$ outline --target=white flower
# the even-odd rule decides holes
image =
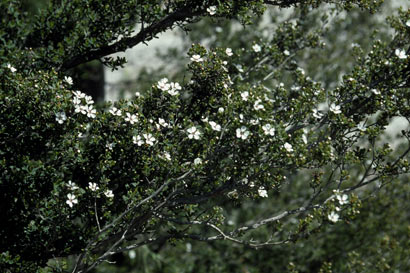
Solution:
[[[260,52],[261,50],[261,46],[257,44],[256,44],[252,46],[252,48],[254,51],[255,52]]]
[[[71,77],[67,76],[64,77],[65,82],[69,84],[69,85],[73,85],[73,81]]]
[[[92,191],[97,191],[99,188],[96,183],[89,182],[89,184],[88,188]]]
[[[233,52],[231,48],[226,48],[225,53],[228,55],[226,56],[230,56],[229,57],[233,55]]]
[[[312,110],[313,112],[313,116],[318,119],[320,119],[324,116],[323,115],[318,109],[314,109]]]
[[[340,106],[335,104],[336,103],[332,103],[330,106],[330,111],[334,113],[335,114],[339,114],[343,111],[341,111],[341,107]]]
[[[223,107],[219,107],[218,109],[218,113],[223,113],[224,112],[224,108]]]
[[[285,50],[283,51],[284,55],[289,56],[290,54],[291,53],[287,50]]]
[[[139,91],[138,90],[135,94],[136,97],[140,97],[141,95]]]
[[[73,207],[73,205],[78,203],[78,200],[77,200],[75,195],[70,193],[68,194],[67,195],[68,200],[65,202],[71,207]]]
[[[109,150],[113,150],[114,143],[113,145],[113,143],[107,143],[105,147],[109,149]]]
[[[257,119],[252,119],[248,122],[252,125],[258,125],[259,123],[259,118]]]
[[[370,90],[373,94],[378,95],[382,94],[381,93],[379,90],[375,89],[372,89]]]
[[[168,79],[166,78],[164,78],[159,81],[158,80],[157,87],[158,88],[163,91],[167,91],[169,90],[171,86],[169,82],[168,84]]]
[[[287,150],[287,152],[291,153],[289,152],[293,152],[293,148],[292,145],[287,142],[282,146]]]
[[[74,102],[72,103],[76,106],[81,104],[82,103],[81,98],[80,98],[76,96],[75,96],[72,101]]]
[[[166,123],[164,119],[160,118],[159,119],[159,124],[163,127],[169,127],[169,124],[167,122]]]
[[[266,125],[262,126],[262,128],[265,134],[267,135],[274,136],[275,132],[275,129],[269,124],[264,124]]]
[[[410,21],[409,19],[406,23],[406,26],[410,27]]]
[[[194,126],[188,129],[187,130],[188,134],[188,138],[191,139],[196,139],[196,140],[200,139],[200,131],[199,133],[198,129]]]
[[[190,58],[191,61],[196,62],[202,62],[203,60],[203,58],[199,55],[196,54],[194,55]]]
[[[146,144],[151,146],[155,144],[153,143],[157,140],[151,135],[153,134],[143,134],[144,139],[145,137],[145,142]]]
[[[216,131],[221,131],[221,126],[215,122],[214,121],[210,121],[209,123],[212,129]]]
[[[55,119],[59,124],[63,124],[64,122],[67,118],[65,112],[60,112],[55,114],[56,118]]]
[[[395,51],[395,55],[400,59],[406,59],[407,57],[405,50],[400,49],[396,49]]]
[[[87,97],[86,96],[86,94],[85,94],[80,91],[73,91],[73,94],[80,99],[83,98]]]
[[[200,158],[195,158],[194,163],[194,165],[198,165],[202,164],[202,159]]]
[[[333,212],[332,212],[328,215],[328,219],[332,222],[336,223],[339,219],[339,215],[337,213]]]
[[[337,195],[337,197],[336,197],[340,205],[343,205],[348,203],[348,195],[344,194],[342,195]]]
[[[167,90],[170,95],[173,96],[177,95],[180,93],[177,91],[182,89],[182,88],[179,83],[176,83],[172,82],[168,85],[170,86],[168,90]]]
[[[260,187],[258,190],[258,194],[260,197],[267,198],[268,196],[267,192],[264,187]]]
[[[113,192],[111,191],[113,190],[106,190],[104,193],[104,195],[108,198],[113,198],[114,196]]]
[[[248,100],[249,92],[247,91],[241,93],[242,100],[247,101]]]
[[[165,157],[165,159],[170,161],[171,160],[171,156],[168,152],[164,152],[163,157],[164,159]]]
[[[138,120],[137,115],[133,114],[131,114],[127,112],[126,114],[125,121],[129,122],[129,123],[133,124],[137,122],[138,122]]]
[[[292,91],[296,91],[300,90],[300,87],[295,85],[294,84],[291,88]]]
[[[75,113],[81,113],[85,115],[86,114],[87,114],[88,107],[83,105],[75,105]]]
[[[87,115],[87,117],[91,118],[95,118],[96,116],[96,109],[94,109],[92,105],[87,105],[89,106],[85,106],[86,111]]]
[[[250,133],[245,126],[240,127],[242,128],[237,128],[236,130],[236,134],[237,138],[243,139],[244,140],[248,137]]]
[[[207,8],[207,12],[212,16],[216,14],[216,6],[209,6],[211,7]]]
[[[116,108],[117,107],[113,107],[113,108],[109,110],[110,113],[115,116],[121,116],[122,114],[121,110]]]
[[[143,145],[144,143],[144,142],[141,137],[142,136],[137,135],[139,136],[133,136],[133,143],[138,145],[139,146]]]
[[[8,64],[7,67],[12,73],[16,72],[18,70],[11,65],[12,64]]]
[[[94,104],[94,102],[91,96],[85,96],[86,104]]]
[[[264,110],[264,107],[261,103],[260,105],[261,101],[260,99],[257,99],[254,104],[254,109],[257,110]]]
[[[297,71],[301,73],[303,76],[305,73],[305,72],[303,68],[298,67],[296,70]]]
[[[75,183],[74,183],[70,180],[69,179],[67,186],[69,189],[73,191],[74,190],[78,189],[78,185],[77,187]]]

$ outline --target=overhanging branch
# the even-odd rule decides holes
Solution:
[[[186,6],[174,12],[162,19],[142,29],[134,36],[124,38],[119,41],[109,45],[85,52],[83,54],[75,56],[65,61],[59,70],[66,70],[87,62],[105,57],[106,56],[119,52],[123,52],[141,43],[153,39],[158,34],[170,28],[176,23],[180,23],[186,21],[202,14],[204,11],[200,9],[194,11],[192,7]]]

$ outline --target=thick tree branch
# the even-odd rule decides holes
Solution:
[[[122,52],[135,46],[140,43],[148,41],[154,38],[156,35],[169,29],[176,23],[186,22],[195,17],[201,15],[204,11],[200,9],[196,10],[189,6],[186,6],[170,14],[164,18],[140,30],[135,36],[124,38],[119,41],[109,45],[85,52],[81,55],[75,56],[65,61],[59,70],[66,70],[87,62],[105,57],[111,54]]]

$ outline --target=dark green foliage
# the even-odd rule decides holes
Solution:
[[[84,0],[43,1],[38,10],[23,6],[25,2],[2,0],[0,5],[0,208],[4,219],[0,228],[0,267],[2,272],[65,271],[90,272],[106,260],[113,259],[124,263],[124,254],[133,249],[147,272],[181,272],[183,267],[175,257],[186,258],[186,272],[262,272],[273,271],[328,272],[333,268],[342,271],[360,272],[375,264],[379,271],[392,269],[407,270],[410,266],[401,260],[408,255],[407,226],[385,224],[395,218],[408,222],[408,215],[399,211],[401,201],[390,202],[389,198],[408,199],[409,132],[406,128],[396,138],[403,143],[392,147],[384,140],[383,132],[393,117],[409,118],[409,75],[410,13],[404,11],[389,20],[395,31],[394,38],[371,41],[370,51],[356,47],[348,62],[356,64],[350,69],[342,64],[337,73],[350,71],[339,81],[311,67],[330,66],[323,58],[312,60],[317,52],[333,39],[320,25],[328,19],[316,20],[315,8],[323,1],[106,1]],[[261,15],[268,5],[298,7],[295,23],[285,21],[264,37],[254,30],[231,34],[232,45],[215,40],[209,49],[195,42],[188,52],[189,63],[175,77],[180,83],[164,79],[149,80],[155,83],[128,100],[94,105],[92,98],[77,90],[82,87],[80,76],[71,70],[96,59],[116,70],[125,60],[108,56],[150,40],[163,31],[179,26],[188,32],[190,23],[209,17],[214,21],[235,19],[245,25],[252,22],[252,16]],[[349,8],[356,4],[373,12],[379,5],[370,1],[342,1],[341,6]],[[204,248],[195,241],[207,242],[212,248]],[[270,246],[259,253],[250,250]],[[68,74],[76,75],[73,84]],[[336,25],[335,30],[343,29],[344,25]],[[368,206],[361,204],[369,198]]]

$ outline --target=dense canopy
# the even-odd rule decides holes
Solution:
[[[326,7],[335,12],[353,9],[372,13],[377,11],[382,1],[313,1],[225,1],[203,0],[148,1],[50,0],[32,11],[26,1],[0,0],[0,207],[4,219],[0,228],[0,267],[2,272],[34,272],[38,270],[60,272],[90,272],[119,253],[137,249],[175,247],[177,253],[181,242],[216,244],[256,249],[281,248],[286,254],[292,246],[297,253],[300,244],[318,234],[339,234],[343,224],[345,234],[332,240],[342,242],[355,235],[371,238],[378,227],[371,227],[366,235],[366,220],[361,214],[393,214],[408,224],[394,227],[398,247],[390,248],[381,267],[397,264],[398,270],[410,270],[409,262],[394,263],[410,253],[403,240],[408,234],[409,211],[400,213],[395,209],[404,204],[389,203],[389,198],[405,200],[409,193],[410,109],[410,10],[400,10],[396,17],[389,17],[390,35],[371,36],[367,45],[354,44],[348,57],[337,60],[352,64],[349,70],[333,75],[317,70],[330,67],[319,53],[338,46],[326,44],[330,38]],[[285,8],[294,7],[298,15],[291,20],[271,22],[269,35],[244,29],[240,34],[253,39],[232,39],[232,45],[193,43],[187,53],[186,64],[181,64],[178,72],[152,76],[145,90],[133,90],[132,98],[112,103],[95,103],[93,97],[78,89],[79,83],[73,72],[78,67],[96,59],[115,70],[127,60],[112,55],[155,38],[164,31],[178,27],[188,33],[205,20],[225,22],[237,21],[245,26],[254,22],[270,7]],[[349,251],[349,263],[338,265],[340,271],[361,272],[360,266],[379,256],[371,254],[366,258]],[[385,137],[386,126],[399,116],[408,126],[396,134],[394,143]],[[331,272],[331,258],[319,265],[321,272]],[[296,267],[289,259],[287,269],[296,273]],[[374,211],[364,205],[365,201],[372,204]]]

